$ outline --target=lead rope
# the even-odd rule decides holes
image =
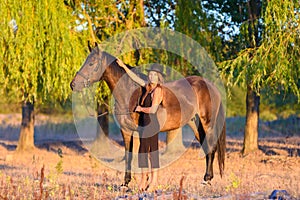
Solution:
[[[94,118],[98,118],[108,114],[113,111],[115,110],[115,106],[112,110],[110,107],[110,106],[105,103],[104,104],[108,109],[109,110],[105,112],[98,115],[92,114],[92,112],[90,112],[90,110],[83,99],[82,97],[81,100],[83,104],[89,115],[89,117]],[[134,113],[135,112],[133,112],[127,111],[129,112],[119,113],[114,112],[115,115],[126,115]],[[138,101],[137,104],[138,106]],[[82,95],[82,92],[81,93]],[[83,98],[83,95],[82,96]]]

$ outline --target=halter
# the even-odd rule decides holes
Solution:
[[[135,112],[128,111],[128,109],[126,108],[119,108],[119,112],[117,112],[115,106],[112,108],[108,105],[105,102],[104,104],[107,108],[108,111],[105,112],[97,115],[96,113],[96,115],[91,113],[87,106],[84,100],[82,99],[81,99],[83,104],[85,107],[85,108],[89,114],[89,117],[93,118],[97,118],[101,117],[110,113],[114,113],[114,115],[129,115]]]
[[[110,113],[111,112],[113,112],[115,116],[116,115],[129,115],[133,113],[135,113],[130,111],[126,108],[123,108],[121,105],[118,110],[117,108],[116,110],[115,106],[112,108],[110,108],[107,104],[106,106],[108,109],[108,111],[98,115],[92,114],[92,113],[88,108],[84,100],[82,99],[81,99],[83,103],[86,108],[87,112],[89,113],[89,117],[96,118],[101,117]],[[89,88],[91,86],[91,82],[90,77],[92,77],[93,73],[96,73],[99,69],[102,63],[103,59],[103,55],[101,55],[95,68],[92,70],[87,75],[82,73],[80,70],[76,72],[76,76],[77,75],[81,76],[84,80],[83,83],[85,88]]]
[[[102,60],[102,54],[100,58],[101,59],[99,59],[97,64],[94,70],[93,70],[87,75],[83,74],[80,70],[76,72],[76,75],[79,75],[84,79],[83,84],[85,88],[87,88],[91,86],[91,83],[90,78],[93,74],[94,73],[98,71],[102,62],[103,58]]]

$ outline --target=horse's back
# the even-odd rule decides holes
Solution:
[[[158,117],[161,127],[161,131],[167,131],[176,129],[181,127],[188,123],[197,114],[201,117],[210,118],[214,115],[216,111],[219,107],[220,101],[220,95],[216,87],[211,83],[205,79],[199,76],[190,76],[178,80],[166,83],[162,86],[163,92],[163,99],[162,104],[159,108],[157,112]],[[141,94],[138,88],[133,94],[130,99],[129,108],[130,111],[134,111],[138,100],[138,98]],[[138,118],[138,114],[131,114],[131,118],[137,125]]]
[[[160,119],[165,122],[162,132],[163,131],[170,130],[181,127],[186,124],[197,114],[204,117],[209,118],[215,115],[219,107],[221,101],[221,97],[219,91],[214,85],[214,84],[203,78],[199,76],[190,76],[175,81],[164,84],[163,89],[163,96],[162,108],[164,108],[166,113],[166,119]]]
[[[199,76],[191,76],[186,78],[188,82],[189,82],[195,93],[196,97],[198,101],[198,106],[203,107],[203,106],[208,107],[207,104],[210,104],[210,106],[215,107],[215,106],[219,107],[219,105],[221,102],[221,96],[220,92],[216,86],[211,82]]]
[[[182,127],[190,121],[190,119],[194,117],[198,109],[197,104],[197,96],[194,89],[190,82],[189,78],[183,78],[178,80],[167,83],[163,85],[163,94],[162,109],[157,110],[159,115],[160,110],[165,109],[166,114],[163,116],[166,116],[166,119],[160,119],[165,122],[162,131],[170,130]]]

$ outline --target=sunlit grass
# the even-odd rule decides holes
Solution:
[[[123,182],[124,173],[107,168],[88,153],[84,148],[77,150],[61,141],[74,139],[76,135],[76,130],[73,123],[69,121],[55,121],[45,117],[43,121],[39,118],[36,130],[37,149],[33,152],[20,155],[13,153],[17,139],[10,141],[2,140],[0,162],[0,199],[123,199],[138,199],[144,195],[148,198],[164,197],[166,199],[173,199],[178,196],[180,190],[182,199],[191,199],[229,197],[246,198],[238,195],[251,194],[250,198],[261,197],[266,198],[271,189],[283,188],[295,196],[300,195],[297,189],[298,180],[295,174],[299,173],[299,150],[297,141],[292,137],[299,137],[299,127],[298,118],[291,118],[268,122],[261,122],[261,132],[259,144],[266,153],[259,154],[244,158],[239,156],[242,145],[244,118],[227,118],[227,131],[228,139],[225,175],[221,180],[218,174],[217,162],[214,163],[215,173],[212,186],[205,186],[201,184],[205,170],[205,159],[199,159],[199,149],[195,147],[189,149],[183,157],[171,165],[161,170],[160,175],[161,184],[158,193],[139,193],[138,189],[139,179],[139,173],[133,173],[133,178],[130,184],[130,190],[126,191],[120,187]],[[17,126],[11,124],[10,119],[6,119],[5,124],[0,126],[2,131],[16,131]],[[287,136],[292,138],[282,141],[268,140],[274,136],[286,138]],[[180,183],[181,177],[185,177],[181,185]],[[117,130],[117,125],[111,131]],[[61,157],[58,152],[62,150]],[[5,130],[4,127],[11,127]]]

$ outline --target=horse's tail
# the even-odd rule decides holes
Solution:
[[[222,102],[219,109],[219,111],[217,119],[218,119],[217,122],[219,122],[223,123],[222,126],[221,132],[218,138],[217,144],[218,162],[220,174],[221,178],[223,175],[225,166],[225,162],[226,144],[226,130],[225,113],[224,108],[222,104]]]

